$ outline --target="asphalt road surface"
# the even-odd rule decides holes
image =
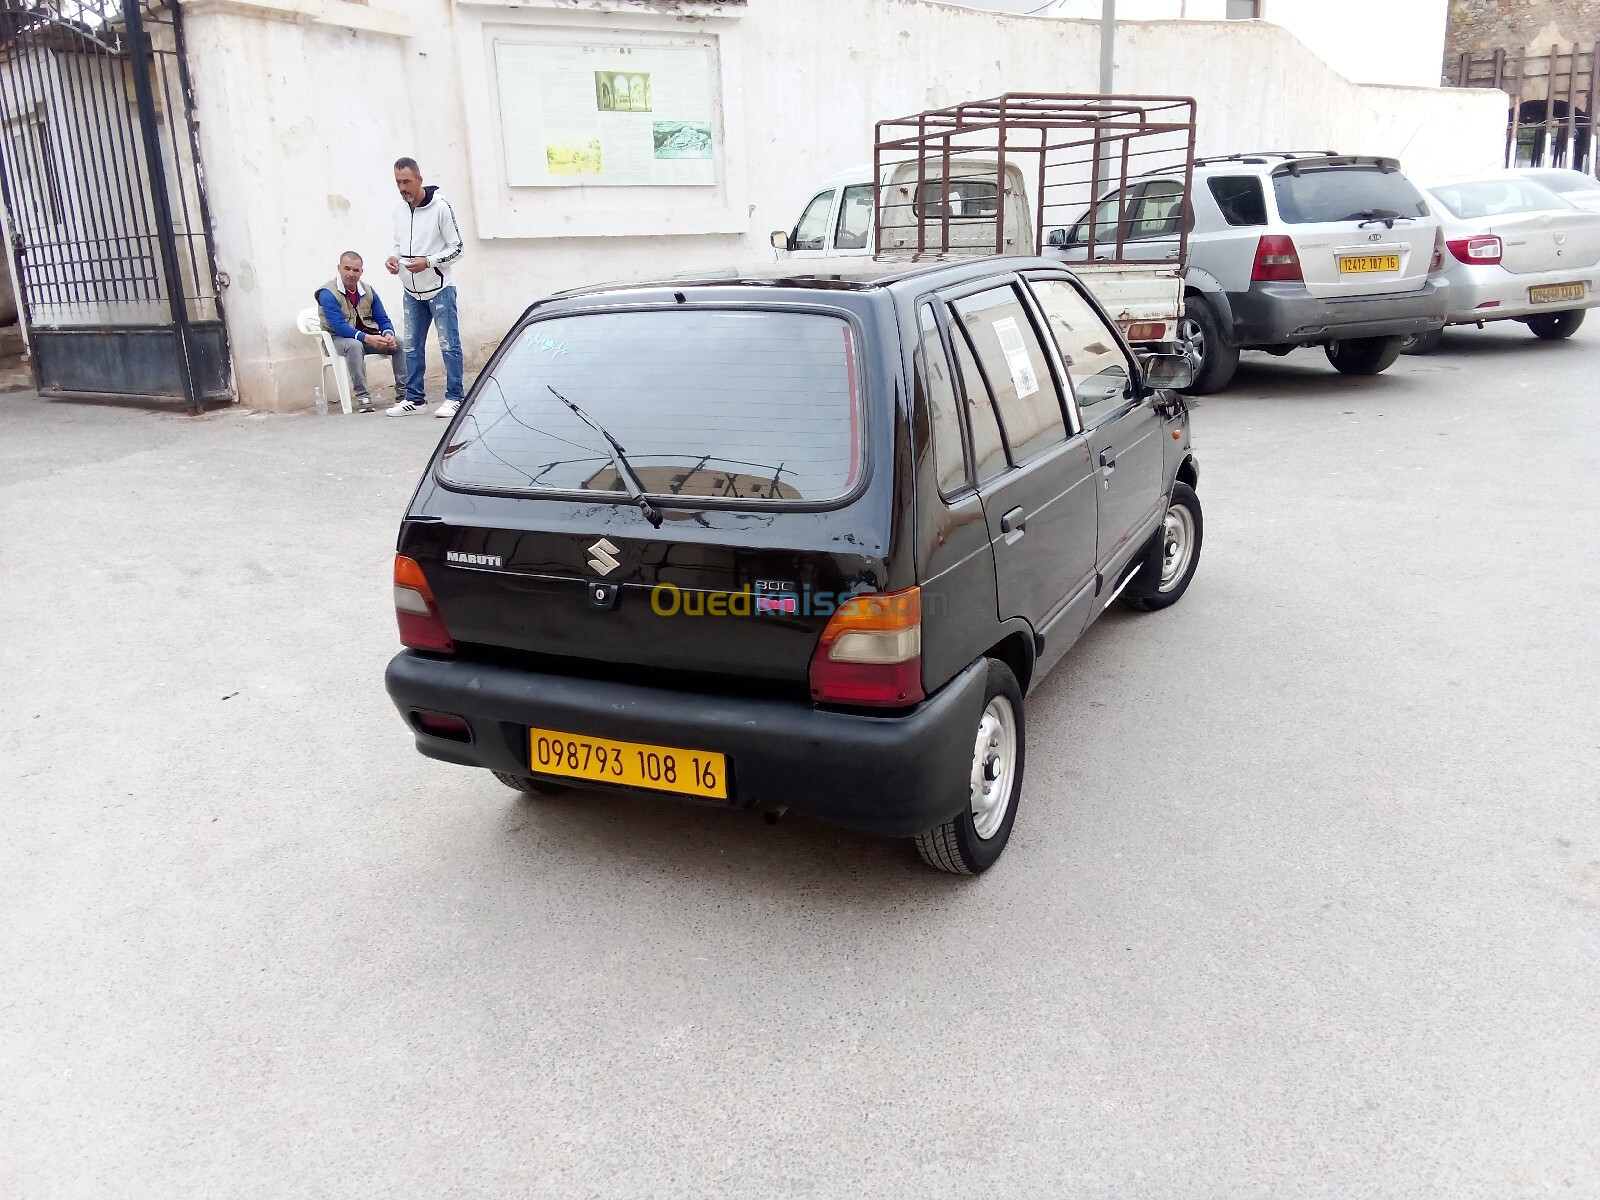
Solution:
[[[182,417],[0,397],[0,795],[0,1195],[7,1197],[828,1197],[1043,1196],[1516,1198],[1600,1196],[1600,548],[1600,319],[1567,344],[1536,343],[1521,326],[1451,334],[1442,352],[1367,380],[1334,375],[1318,352],[1250,358],[1234,389],[1195,410],[1207,539],[1197,578],[1182,604],[1162,614],[1112,613],[1033,695],[1024,801],[1006,858],[977,881],[932,873],[905,844],[659,800],[571,796],[529,804],[484,773],[422,760],[382,690],[382,667],[396,647],[388,571],[398,516],[442,423],[426,416]]]

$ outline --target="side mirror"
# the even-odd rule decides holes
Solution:
[[[1192,386],[1194,379],[1194,364],[1187,355],[1180,353],[1157,353],[1141,357],[1144,385],[1151,389],[1173,389],[1180,390]]]
[[[774,249],[782,251],[789,251],[793,249],[791,242],[790,233],[780,230],[771,232],[770,243]]]
[[[1054,247],[1064,247],[1068,244],[1067,239],[1067,230],[1058,228],[1050,231],[1047,238],[1047,245]]]

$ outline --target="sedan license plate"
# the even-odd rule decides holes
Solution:
[[[1580,282],[1576,283],[1531,287],[1528,292],[1529,302],[1535,304],[1543,304],[1583,300],[1585,296],[1585,285]]]
[[[530,731],[530,766],[534,771],[545,774],[718,799],[727,799],[726,763],[724,754],[599,738],[532,727]]]
[[[1346,274],[1393,272],[1400,270],[1400,257],[1397,253],[1388,255],[1344,256],[1339,257],[1339,273]]]

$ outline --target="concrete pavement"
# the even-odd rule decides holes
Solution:
[[[487,775],[420,759],[381,688],[395,644],[388,568],[398,516],[443,422],[424,416],[173,416],[0,397],[0,738],[6,822],[0,862],[0,1195],[11,1197],[827,1196],[1506,1197],[1600,1195],[1600,757],[1594,473],[1600,458],[1600,320],[1566,344],[1536,343],[1521,326],[1450,334],[1441,353],[1363,381],[1334,375],[1319,353],[1250,357],[1232,391],[1201,402],[1193,419],[1207,525],[1201,569],[1184,602],[1164,613],[1108,615],[1032,697],[1025,801],[1005,860],[978,881],[935,875],[903,844],[661,801],[584,797],[526,803]]]

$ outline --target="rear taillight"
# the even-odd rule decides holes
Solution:
[[[1459,239],[1451,239],[1446,243],[1451,254],[1458,260],[1469,265],[1497,265],[1502,261],[1503,247],[1501,239],[1494,235],[1480,235]]]
[[[1294,244],[1291,238],[1285,235],[1263,235],[1259,239],[1252,272],[1252,280],[1258,282],[1285,281],[1303,281],[1303,274],[1301,264]]]
[[[1135,343],[1153,343],[1164,342],[1167,337],[1167,325],[1162,322],[1137,322],[1126,325],[1125,334],[1128,341]]]
[[[401,642],[407,647],[445,653],[454,653],[453,641],[440,615],[430,588],[419,564],[404,555],[396,555],[394,562],[394,599]]]
[[[825,703],[898,707],[912,706],[925,698],[921,682],[920,590],[915,587],[894,593],[858,595],[843,604],[826,625],[811,661],[809,675],[812,699]]]

